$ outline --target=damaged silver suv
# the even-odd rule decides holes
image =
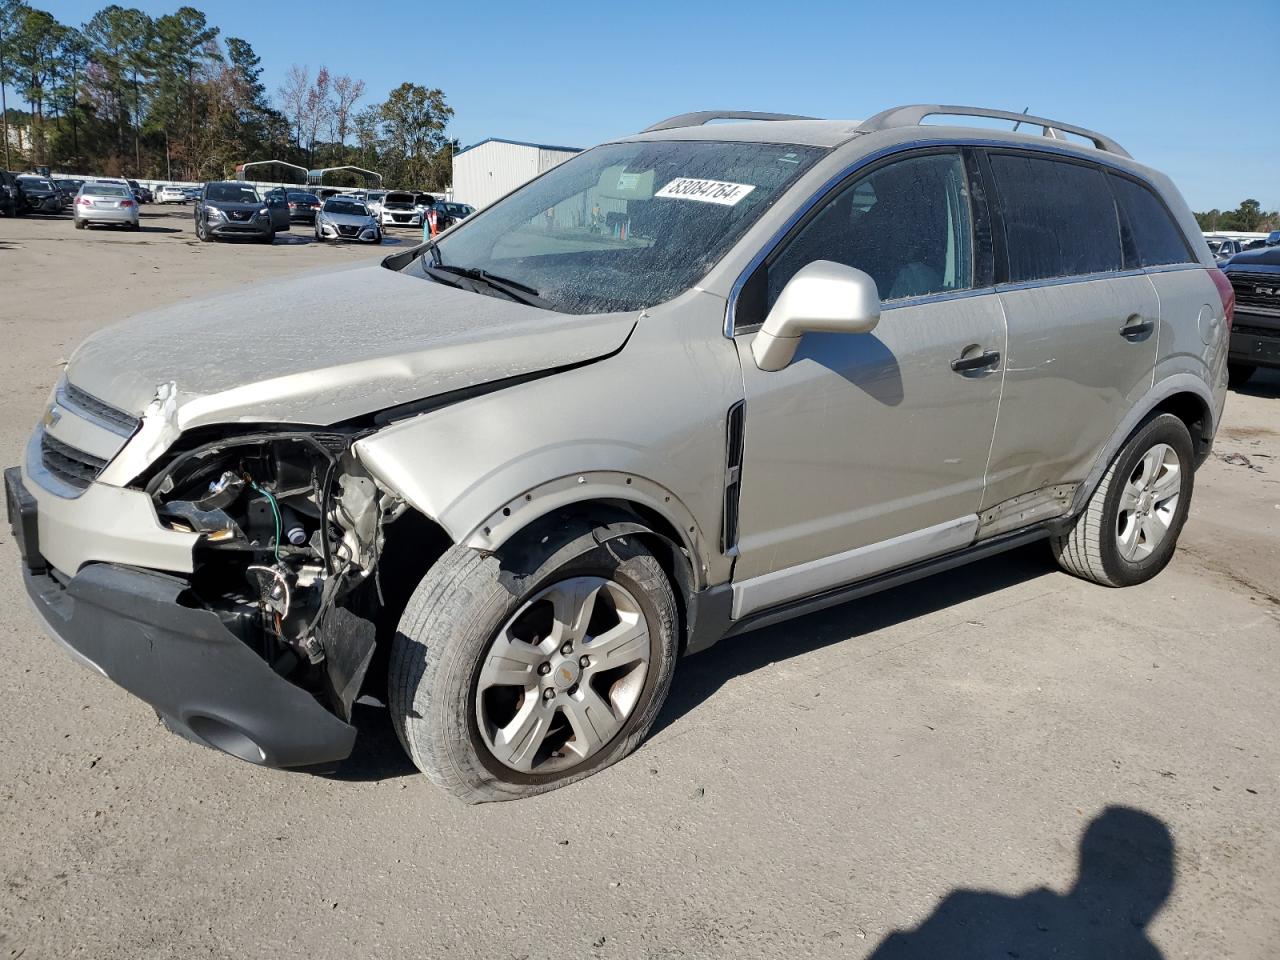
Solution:
[[[524,797],[591,775],[636,748],[660,710],[679,657],[752,629],[1042,538],[1069,572],[1112,587],[1144,582],[1169,562],[1223,407],[1232,294],[1176,188],[1103,135],[1055,121],[970,107],[899,107],[860,123],[743,113],[684,115],[578,155],[433,240],[371,266],[260,287],[248,317],[243,292],[163,308],[91,337],[74,354],[21,465],[5,472],[9,511],[36,611],[74,657],[151,704],[174,732],[258,765],[329,770],[355,748],[352,703],[366,693],[385,700],[405,749],[429,779],[469,802]],[[932,115],[995,117],[1041,128],[1043,136],[923,122]]]

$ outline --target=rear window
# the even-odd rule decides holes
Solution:
[[[1047,158],[998,153],[990,155],[1004,225],[1010,282],[1017,282],[1100,273],[1122,269],[1123,262],[1116,206],[1102,170],[1092,166]]]
[[[126,197],[130,195],[128,190],[124,187],[112,185],[86,185],[83,190],[84,194],[91,196],[108,197]]]
[[[291,191],[287,194],[289,202],[302,203],[319,204],[319,199],[314,194]]]
[[[1120,207],[1127,265],[1131,267],[1148,267],[1194,261],[1190,249],[1181,231],[1164,205],[1147,187],[1128,178],[1108,173],[1108,177]]]

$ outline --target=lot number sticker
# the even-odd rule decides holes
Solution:
[[[754,185],[690,178],[676,178],[655,193],[655,197],[692,200],[730,206],[735,205],[755,189]]]

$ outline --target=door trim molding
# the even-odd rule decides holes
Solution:
[[[965,548],[974,541],[979,523],[978,515],[971,514],[959,518],[883,541],[760,575],[733,584],[732,618],[737,620],[759,610],[780,605],[790,600],[815,594],[941,554]]]

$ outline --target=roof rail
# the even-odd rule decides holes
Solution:
[[[879,113],[865,121],[861,126],[862,131],[870,132],[920,124],[926,117],[940,115],[985,117],[1041,126],[1044,136],[1055,139],[1062,139],[1061,132],[1071,133],[1089,140],[1097,149],[1128,158],[1130,154],[1112,139],[1102,134],[1074,125],[1026,114],[981,107],[929,104],[919,104],[896,107]]]
[[[799,120],[811,120],[816,118],[801,115],[748,111],[734,111],[715,110],[688,113],[674,116],[646,128],[640,132],[645,133],[684,127],[700,126],[714,120],[745,120],[768,121]]]

